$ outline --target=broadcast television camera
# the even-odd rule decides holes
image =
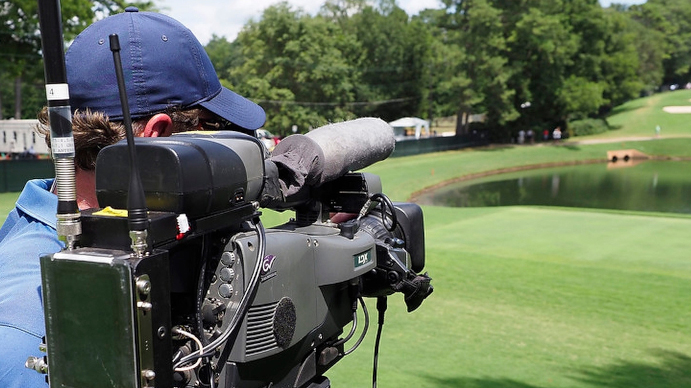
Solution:
[[[307,135],[294,135],[278,145],[271,159],[257,138],[237,132],[186,133],[167,138],[138,138],[135,142],[139,174],[146,201],[148,226],[143,250],[133,245],[125,213],[129,191],[129,164],[127,143],[123,141],[100,151],[96,168],[98,200],[104,208],[83,212],[79,247],[41,258],[46,329],[47,367],[42,359],[29,360],[32,368],[46,370],[51,387],[329,387],[330,383],[323,373],[360,344],[369,320],[362,297],[376,297],[382,315],[387,295],[402,291],[409,311],[415,310],[432,291],[428,275],[420,274],[425,262],[423,216],[421,208],[413,203],[392,203],[383,193],[378,175],[353,171],[389,156],[394,147],[392,128],[379,119],[361,119],[320,128]],[[275,209],[295,211],[295,218],[283,225],[264,230],[260,205]],[[333,213],[352,214],[350,220],[337,223],[331,221]],[[358,302],[365,311],[364,330],[358,318]]]

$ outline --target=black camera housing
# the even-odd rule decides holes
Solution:
[[[297,219],[267,230],[261,228],[258,202],[265,182],[264,151],[256,139],[239,133],[181,134],[168,138],[135,140],[150,225],[146,240],[150,250],[140,258],[132,254],[126,218],[118,210],[127,204],[129,181],[122,173],[129,171],[126,145],[122,142],[101,150],[96,166],[98,202],[107,208],[84,212],[81,247],[41,258],[46,316],[49,374],[51,386],[111,385],[110,377],[117,376],[114,386],[131,387],[173,386],[178,387],[213,386],[230,387],[325,387],[330,385],[324,373],[344,356],[343,328],[355,319],[358,298],[404,292],[410,312],[432,291],[428,277],[416,274],[425,264],[422,210],[416,204],[396,203],[393,207],[397,221],[391,231],[384,227],[387,209],[370,201],[382,189],[378,175],[352,172],[305,191],[306,196],[293,205]],[[329,220],[331,212],[366,213],[347,233]],[[181,333],[192,333],[205,348],[201,348]],[[221,337],[228,339],[196,356]],[[199,357],[201,365],[191,365]],[[69,273],[80,274],[73,280]]]

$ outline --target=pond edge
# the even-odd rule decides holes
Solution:
[[[416,203],[420,196],[425,195],[431,192],[452,184],[482,178],[493,175],[515,172],[546,168],[566,166],[606,163],[611,162],[604,158],[591,159],[570,161],[539,163],[535,164],[525,165],[502,168],[464,175],[440,182],[416,191],[409,196],[408,201]],[[691,157],[677,157],[653,155],[649,155],[646,160],[675,161],[691,161]]]

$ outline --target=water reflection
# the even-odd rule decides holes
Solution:
[[[603,164],[596,164],[543,169],[497,175],[477,180],[450,185],[419,198],[418,202],[422,204],[456,207],[526,205],[562,206],[662,212],[691,213],[691,162],[667,161],[650,161],[629,167],[612,169]]]

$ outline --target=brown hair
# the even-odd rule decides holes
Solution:
[[[95,170],[96,158],[101,149],[122,140],[126,137],[125,127],[122,122],[110,121],[107,115],[102,112],[93,112],[88,109],[84,111],[76,111],[72,118],[72,127],[75,149],[75,165],[84,170]],[[201,109],[197,108],[182,110],[175,108],[169,108],[165,113],[169,115],[173,122],[173,133],[182,132],[194,129],[198,126]],[[44,107],[38,114],[39,124],[35,130],[45,137],[46,144],[51,148],[48,108]],[[149,118],[143,118],[133,121],[132,126],[135,136],[143,130]]]

